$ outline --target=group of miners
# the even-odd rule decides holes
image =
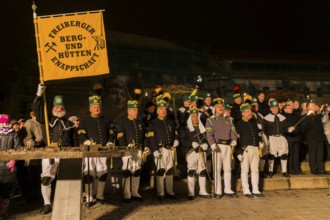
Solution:
[[[183,106],[178,108],[170,104],[171,94],[158,87],[152,92],[152,100],[145,105],[142,118],[139,113],[140,105],[138,96],[127,101],[127,116],[116,122],[112,122],[102,115],[102,98],[96,94],[89,97],[89,115],[81,119],[75,116],[67,117],[62,96],[55,96],[51,115],[49,119],[50,146],[55,146],[60,148],[99,145],[111,148],[118,146],[131,150],[129,154],[122,157],[122,185],[124,202],[143,201],[140,191],[141,174],[144,166],[145,157],[152,157],[152,163],[146,164],[153,173],[149,175],[156,180],[155,189],[158,200],[170,199],[175,201],[177,198],[174,192],[174,177],[181,174],[177,169],[177,163],[184,163],[187,173],[188,199],[193,200],[196,196],[196,177],[198,177],[199,190],[198,196],[202,198],[221,198],[225,196],[234,198],[238,197],[232,184],[232,178],[240,178],[243,195],[247,197],[264,197],[259,187],[259,178],[271,178],[277,172],[276,161],[280,162],[282,175],[286,178],[303,173],[300,168],[300,161],[308,159],[311,173],[315,175],[327,174],[324,167],[324,161],[328,159],[328,149],[330,138],[329,106],[325,105],[320,106],[310,100],[301,104],[296,100],[278,101],[274,97],[265,102],[265,95],[262,91],[255,97],[241,93],[236,89],[233,97],[234,103],[230,105],[221,97],[212,97],[211,93],[195,89],[192,93],[182,96]],[[15,132],[7,114],[0,114],[0,150],[16,149],[23,145],[28,148],[46,147],[44,106],[42,96],[46,87],[40,83],[31,107],[31,118],[25,122],[20,132]],[[109,157],[96,157],[83,159],[84,201],[87,207],[107,203],[104,195],[109,167]],[[51,185],[55,178],[60,160],[59,158],[42,159],[41,184],[41,192],[44,203],[40,214],[47,214],[52,211],[51,200]],[[1,210],[4,214],[9,204],[10,185],[15,181],[15,160],[0,162]],[[140,94],[141,90],[135,90],[134,94]],[[251,188],[249,182],[249,175],[251,179]],[[98,184],[94,189],[93,184]]]

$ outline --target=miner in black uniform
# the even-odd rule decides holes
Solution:
[[[208,146],[206,136],[206,130],[204,126],[198,117],[198,111],[196,107],[192,107],[190,110],[190,116],[187,121],[187,126],[181,130],[180,135],[180,140],[186,152],[186,157],[188,172],[188,199],[193,200],[195,197],[195,176],[198,175],[199,189],[199,196],[205,198],[211,198],[210,194],[206,190],[207,163],[206,162],[206,153]]]
[[[187,120],[190,114],[189,113],[190,103],[191,105],[190,97],[186,95],[184,96],[183,97],[183,106],[178,109],[178,118],[180,126],[181,127],[186,127]]]
[[[233,96],[234,102],[232,106],[233,106],[232,110],[231,111],[231,116],[233,117],[234,121],[234,122],[238,121],[241,117],[240,105],[242,104],[242,98],[240,93],[235,93]]]
[[[113,146],[114,138],[114,134],[112,129],[111,122],[104,117],[101,113],[101,97],[96,95],[89,96],[89,110],[91,114],[87,116],[80,122],[80,126],[78,132],[80,144],[81,143],[86,146],[99,145],[105,146],[105,145],[110,147]],[[92,197],[93,193],[91,192],[93,188],[92,183],[93,183],[94,175],[98,177],[97,185],[96,202],[102,204],[106,204],[106,200],[104,198],[104,190],[106,182],[108,170],[107,169],[107,157],[94,157],[92,158],[84,158],[84,175],[85,191],[90,190],[86,199],[86,206],[90,207],[95,204],[95,202]],[[96,174],[94,174],[94,170],[96,170]]]
[[[163,201],[164,195],[164,180],[165,178],[166,193],[166,197],[170,199],[176,199],[175,195],[173,191],[174,158],[175,148],[179,146],[178,134],[173,121],[168,119],[167,118],[166,103],[163,99],[162,95],[157,97],[157,111],[158,117],[152,120],[149,127],[148,134],[150,147],[153,153],[155,160],[155,164],[157,168],[156,176],[157,191],[158,199]]]
[[[62,96],[55,96],[53,103],[52,115],[49,123],[49,127],[51,146],[63,148],[64,147],[69,147],[77,145],[75,136],[75,127],[73,122],[69,121],[66,117],[66,112]],[[41,187],[41,191],[44,201],[44,205],[39,213],[43,214],[47,214],[51,212],[51,184],[54,179],[57,172],[58,167],[60,159],[56,158],[54,159],[42,159]],[[46,87],[42,84],[39,84],[38,87],[37,95],[32,104],[32,108],[36,116],[36,118],[41,124],[45,123],[44,119],[43,102],[41,97]]]
[[[123,181],[122,181],[124,192],[124,202],[130,202],[131,200],[138,201],[142,201],[142,196],[138,193],[140,181],[142,152],[144,144],[145,136],[145,130],[144,125],[142,121],[138,120],[138,100],[129,100],[127,104],[128,111],[127,109],[128,116],[118,122],[117,139],[120,147],[128,147],[131,151],[131,155],[121,157],[122,158],[123,163],[122,168]]]
[[[211,117],[213,115],[213,111],[214,107],[212,105],[212,99],[211,94],[207,92],[204,96],[204,112],[207,117]]]
[[[157,108],[156,104],[157,100],[156,99],[158,95],[163,94],[162,89],[161,87],[156,87],[154,91],[152,92],[151,97],[152,98],[151,101],[147,102],[147,103],[144,109],[144,116],[143,121],[145,125],[146,128],[148,128],[150,121],[157,117],[157,111],[156,113]]]
[[[279,113],[279,109],[277,100],[270,100],[270,111],[272,112],[264,117],[264,129],[265,133],[269,139],[269,157],[268,155],[269,173],[270,177],[274,176],[273,175],[274,164],[274,160],[276,157],[280,157],[281,163],[282,175],[285,177],[291,177],[287,172],[288,147],[288,142],[284,135],[288,132],[288,127],[286,119],[283,115]]]
[[[324,146],[326,138],[324,132],[324,128],[322,122],[322,118],[321,120],[322,115],[316,113],[317,107],[315,103],[309,102],[307,105],[308,112],[305,116],[305,119],[301,122],[300,126],[304,139],[307,144],[309,153],[309,164],[311,173],[315,175],[326,174],[324,167]]]
[[[247,103],[243,103],[240,108],[242,113],[242,118],[236,123],[236,127],[238,135],[236,151],[237,157],[241,163],[241,177],[243,193],[246,197],[253,197],[251,195],[262,196],[258,186],[259,182],[259,159],[260,161],[259,152],[259,147],[263,146],[260,130],[258,127],[257,122],[252,116],[251,106]],[[252,194],[251,193],[248,178],[249,171],[251,171]]]
[[[299,126],[300,125],[296,126],[294,130],[290,133],[287,132],[285,136],[286,136],[288,143],[289,150],[288,159],[288,172],[291,174],[301,174],[300,163],[300,151],[301,143],[300,130]],[[283,114],[286,118],[288,126],[293,126],[300,120],[301,116],[293,113],[293,109],[292,105],[288,104],[287,103],[284,107],[284,112]]]

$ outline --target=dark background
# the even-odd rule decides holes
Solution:
[[[38,16],[52,14],[105,9],[105,28],[111,30],[142,35],[185,43],[195,43],[206,44],[210,46],[211,51],[236,51],[269,52],[308,54],[329,54],[330,44],[330,12],[329,1],[205,1],[173,1],[161,0],[139,1],[119,0],[115,1],[105,0],[36,0]],[[34,33],[31,6],[33,1],[19,0],[2,1],[2,31],[12,42],[16,42],[25,37],[29,37]],[[13,46],[6,43],[5,46]]]

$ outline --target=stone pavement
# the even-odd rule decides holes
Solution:
[[[185,195],[179,195],[179,200],[175,201],[167,200],[160,202],[153,198],[153,193],[149,191],[143,191],[142,194],[145,198],[145,202],[132,202],[128,204],[121,202],[121,196],[119,195],[109,198],[110,204],[101,206],[97,204],[89,210],[84,207],[83,210],[82,219],[97,219],[101,220],[116,219],[146,220],[163,219],[173,220],[212,219],[254,219],[288,219],[292,220],[296,219],[303,220],[318,219],[316,220],[326,219],[330,219],[330,202],[329,189],[302,189],[298,190],[284,190],[264,191],[265,197],[261,198],[244,198],[241,192],[238,193],[239,197],[235,199],[223,197],[222,199],[202,199],[198,198],[190,202]],[[27,203],[21,199],[17,198],[12,200],[9,219],[26,220],[51,220],[51,214],[44,216],[38,214],[41,207],[41,202]]]

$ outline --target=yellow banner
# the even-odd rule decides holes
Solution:
[[[40,16],[35,18],[36,32],[41,79],[44,81],[66,79],[79,77],[96,76],[110,73],[109,69],[106,45],[106,40],[103,22],[103,15],[101,11],[91,12],[57,15],[44,17]]]

